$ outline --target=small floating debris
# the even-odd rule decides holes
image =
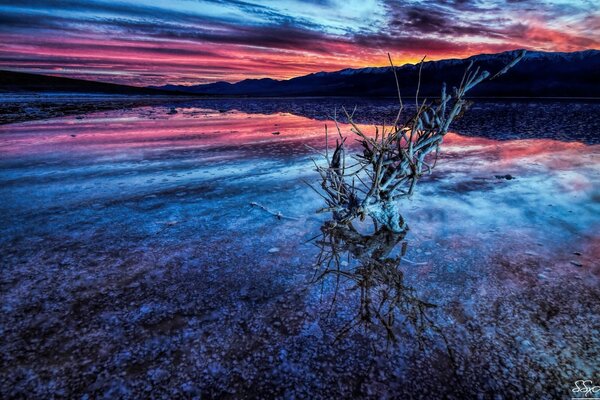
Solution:
[[[176,107],[171,107],[168,113],[166,114],[173,115],[171,114],[176,114],[178,113],[176,109],[174,108]]]
[[[495,178],[497,179],[501,179],[512,180],[517,178],[509,174],[505,174],[507,175],[495,175]]]
[[[272,132],[272,135],[280,135],[280,132],[278,131],[274,131],[276,132]]]
[[[69,135],[72,137],[76,137],[78,135],[74,134]]]
[[[279,248],[275,247],[271,248],[268,251],[268,253],[275,254],[273,253],[277,253],[281,250]]]

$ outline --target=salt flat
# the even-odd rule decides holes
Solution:
[[[289,98],[277,106],[276,101],[204,101],[104,111],[0,126],[0,302],[1,396],[18,395],[114,398],[143,393],[157,397],[193,396],[214,397],[300,397],[321,398],[382,395],[409,399],[410,394],[464,397],[484,396],[501,390],[515,397],[569,396],[574,381],[592,376],[600,367],[600,263],[600,151],[593,125],[579,131],[575,120],[570,127],[535,121],[519,136],[523,120],[506,127],[506,115],[493,112],[503,106],[480,105],[471,111],[475,116],[458,124],[458,132],[447,135],[434,174],[423,178],[412,199],[404,202],[404,216],[410,226],[400,277],[416,298],[435,305],[426,312],[429,323],[417,330],[406,309],[398,309],[393,326],[396,341],[390,341],[381,323],[360,324],[339,336],[360,309],[360,292],[351,280],[315,279],[323,265],[315,265],[319,250],[314,239],[329,216],[315,213],[322,201],[302,180],[316,181],[310,158],[324,148],[324,125],[334,128],[326,112],[337,105],[331,100],[316,108]],[[539,115],[550,106],[586,121],[595,116],[586,105],[526,105]],[[249,203],[256,202],[291,218],[279,220]],[[375,103],[382,116],[394,103]],[[361,262],[346,255],[349,270]],[[309,115],[306,110],[321,110],[320,115]]]

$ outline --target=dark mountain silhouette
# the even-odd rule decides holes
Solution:
[[[10,71],[0,71],[0,92],[24,92],[47,93],[65,92],[74,93],[87,93],[133,95],[181,95],[181,92],[171,92],[164,90],[153,88],[138,87],[116,84],[92,81],[27,73]]]
[[[586,50],[570,53],[533,51],[528,53],[520,63],[498,79],[480,85],[470,92],[470,96],[477,97],[600,97],[600,50]],[[199,94],[239,96],[366,96],[376,97],[397,95],[391,67],[371,67],[360,69],[346,69],[335,72],[319,72],[287,80],[261,79],[248,79],[233,84],[225,82],[190,86],[166,85],[159,88]],[[516,50],[495,54],[484,54],[470,57],[466,59],[450,59],[423,63],[420,93],[423,96],[438,96],[441,85],[444,81],[451,87],[459,84],[465,70],[471,60],[477,66],[494,73],[500,70],[521,51]],[[397,68],[403,96],[414,96],[418,79],[419,65],[408,64]]]

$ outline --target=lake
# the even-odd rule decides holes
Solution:
[[[155,397],[409,398],[413,397],[488,398],[500,393],[509,398],[570,397],[576,380],[597,378],[600,364],[600,102],[549,101],[478,101],[445,139],[434,173],[421,179],[412,198],[402,201],[403,215],[411,229],[405,237],[394,238],[384,277],[362,250],[371,237],[334,237],[323,227],[331,216],[314,212],[324,203],[305,182],[319,183],[313,162],[325,148],[325,124],[332,133],[334,110],[357,105],[356,120],[371,132],[371,123],[393,120],[397,104],[392,100],[326,99],[224,99],[191,101],[0,125],[0,274],[1,396],[104,398]],[[349,127],[340,117],[341,132],[350,134]]]

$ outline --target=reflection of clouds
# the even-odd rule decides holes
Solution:
[[[269,115],[254,114],[250,119],[248,114],[237,112],[220,112],[215,110],[193,107],[178,108],[178,115],[166,115],[171,107],[144,107],[133,110],[106,112],[91,114],[76,123],[71,118],[50,120],[11,126],[10,133],[15,135],[14,139],[7,141],[0,151],[26,152],[67,150],[73,153],[85,153],[96,150],[142,149],[181,148],[217,149],[246,148],[250,153],[255,146],[266,146],[272,143],[284,143],[290,141],[301,141],[322,136],[324,131],[322,122],[287,114]],[[109,124],[102,123],[107,115],[111,116]],[[38,135],[21,135],[37,130]],[[280,131],[280,136],[271,135],[275,131]],[[78,135],[75,142],[70,135]]]
[[[547,240],[558,240],[568,234],[563,230],[539,230],[540,226],[572,224],[586,232],[597,218],[597,157],[599,146],[543,139],[495,141],[491,139],[465,136],[449,133],[445,138],[440,157],[444,158],[432,175],[423,178],[421,188],[410,201],[403,203],[402,213],[409,225],[419,223],[418,235],[428,230],[436,240],[456,248],[484,245],[509,225],[511,232],[524,232],[532,238],[550,236]],[[272,114],[246,113],[235,110],[222,112],[202,106],[177,107],[178,114],[166,115],[171,107],[145,107],[132,110],[119,110],[86,115],[84,119],[78,120],[72,117],[0,126],[3,144],[0,148],[0,156],[11,157],[69,154],[73,159],[99,155],[107,159],[124,161],[147,157],[157,161],[175,158],[189,159],[190,165],[216,165],[227,160],[238,168],[219,172],[219,176],[235,175],[242,164],[258,172],[256,165],[268,159],[270,170],[262,171],[274,180],[293,177],[312,179],[309,154],[315,154],[305,144],[321,150],[324,146],[324,123],[332,127],[332,122],[315,120],[279,111]],[[305,215],[319,208],[315,197],[314,202],[298,205],[299,209],[287,210],[294,215]],[[509,181],[496,179],[495,175],[511,174],[517,178]],[[367,132],[373,132],[372,126],[360,125]],[[348,127],[342,124],[342,130],[347,131]]]
[[[537,157],[557,160],[557,162],[566,161],[571,165],[579,161],[567,156],[572,155],[592,152],[594,148],[579,142],[564,142],[556,140],[546,139],[529,139],[498,141],[491,139],[462,136],[455,134],[449,133],[445,139],[445,145],[444,149],[448,152],[469,154],[472,156],[479,156],[493,160],[502,160],[518,162],[521,159],[529,159]]]

